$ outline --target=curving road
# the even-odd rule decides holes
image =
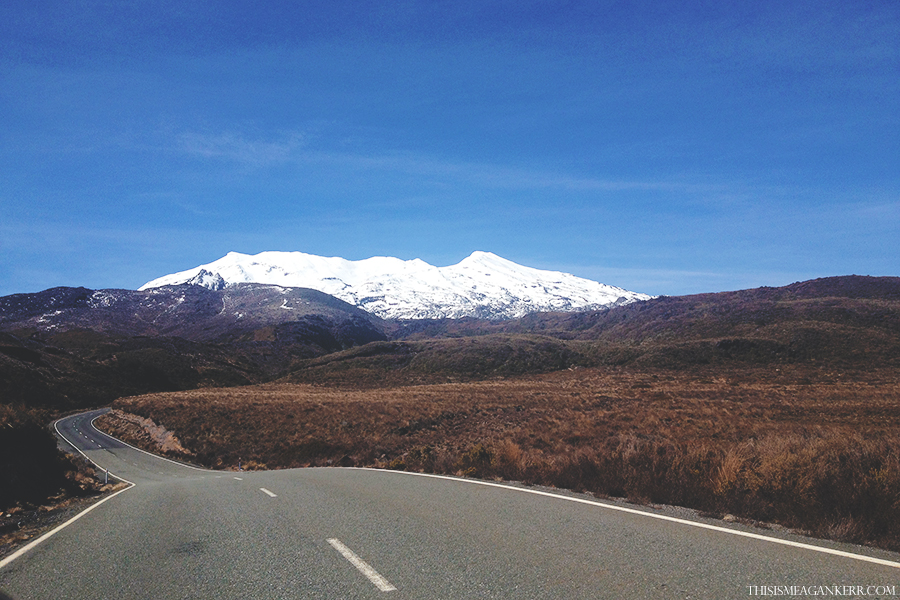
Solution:
[[[0,568],[0,588],[18,600],[65,599],[408,598],[412,599],[529,598],[741,598],[801,591],[800,586],[840,586],[843,597],[900,598],[900,555],[781,534],[776,538],[796,545],[758,538],[766,531],[695,519],[688,510],[643,508],[541,490],[385,471],[330,468],[243,473],[207,471],[181,465],[138,451],[92,428],[91,422],[102,410],[60,420],[58,432],[100,466],[135,484]]]

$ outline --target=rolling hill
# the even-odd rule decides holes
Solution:
[[[294,362],[386,338],[378,318],[316,290],[247,284],[218,291],[192,285],[172,286],[145,291],[55,288],[34,294],[19,294],[0,298],[0,378],[5,402],[57,406],[101,405],[121,395],[208,386],[239,385],[264,381],[282,373]]]
[[[900,365],[900,278],[848,276],[801,282],[782,287],[652,299],[594,311],[530,314],[518,319],[426,319],[386,321],[319,291],[260,284],[237,284],[217,290],[187,284],[136,291],[63,288],[0,298],[0,379],[8,402],[98,404],[132,393],[254,383],[282,378],[286,381],[365,384],[482,379],[602,365],[676,369],[699,365],[736,364],[826,364],[838,368],[862,369]]]

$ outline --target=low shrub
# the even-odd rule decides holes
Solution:
[[[94,493],[100,489],[99,481],[94,476],[94,470],[84,460],[66,455],[58,449],[56,439],[46,426],[47,417],[45,413],[0,404],[0,511],[16,506],[37,506],[58,499]]]
[[[353,388],[287,384],[149,395],[118,400],[117,408],[153,420],[174,432],[199,462],[212,467],[236,468],[240,459],[274,468],[335,465],[367,466],[519,481],[630,499],[636,502],[673,504],[801,529],[821,536],[900,549],[900,436],[894,426],[900,416],[900,383],[891,371],[847,374],[828,369],[785,368],[699,369],[689,372],[659,370],[581,369],[525,378],[464,383]]]

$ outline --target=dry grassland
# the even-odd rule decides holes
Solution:
[[[637,371],[622,368],[582,369],[508,380],[360,389],[290,384],[201,390],[123,398],[114,407],[150,419],[174,432],[199,463],[220,468],[277,468],[317,465],[362,465],[522,481],[654,503],[673,504],[796,528],[824,537],[900,550],[900,375],[889,369],[849,375],[812,367],[780,366],[723,370]]]

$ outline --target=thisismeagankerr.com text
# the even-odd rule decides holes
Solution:
[[[749,585],[749,596],[811,596],[834,597],[897,597],[898,586],[893,585],[763,585]]]

